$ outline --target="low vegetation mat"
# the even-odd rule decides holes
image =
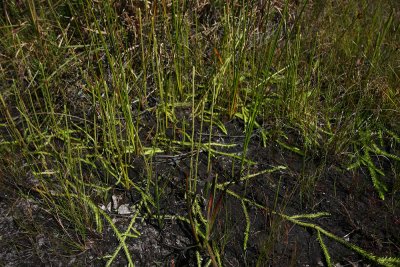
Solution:
[[[3,0],[0,12],[0,265],[10,266],[392,266],[400,265],[400,2],[393,0],[371,1],[304,1],[264,0],[254,1],[164,0],[160,1],[120,0],[91,1],[87,0],[29,0],[23,1]]]

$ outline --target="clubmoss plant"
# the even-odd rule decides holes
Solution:
[[[33,201],[53,218],[61,234],[83,251],[92,243],[93,236],[100,236],[110,229],[119,244],[103,255],[107,267],[117,263],[120,253],[130,267],[136,263],[130,242],[142,235],[136,228],[145,220],[163,229],[170,223],[178,221],[189,228],[193,261],[199,265],[228,266],[230,240],[240,243],[240,263],[264,265],[269,259],[284,222],[315,232],[327,265],[333,266],[337,257],[326,241],[327,237],[376,264],[393,267],[400,262],[393,252],[387,257],[374,255],[334,234],[320,225],[318,219],[330,215],[321,210],[292,215],[293,209],[284,210],[299,199],[302,205],[315,199],[318,182],[327,178],[330,166],[361,173],[365,171],[381,201],[397,202],[400,135],[399,55],[400,27],[397,1],[347,1],[346,5],[334,2],[308,1],[182,1],[174,0],[152,1],[33,1],[5,1],[1,7],[0,26],[0,173],[8,187]],[[117,190],[129,195],[134,203],[127,228],[121,230],[115,219],[120,214],[104,208]],[[264,249],[257,248],[254,219],[259,211],[273,217]],[[226,203],[235,203],[239,212],[230,215]],[[264,190],[265,203],[260,203],[255,189]],[[243,218],[241,226],[230,222]],[[296,159],[301,166],[291,166]],[[172,203],[176,210],[166,209]]]

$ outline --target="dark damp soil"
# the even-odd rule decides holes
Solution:
[[[232,184],[228,189],[270,209],[266,210],[246,204],[250,224],[246,253],[243,249],[246,220],[241,201],[227,194],[223,195],[223,204],[216,221],[211,240],[219,245],[221,257],[225,266],[321,266],[326,264],[315,231],[295,225],[274,214],[272,210],[289,215],[323,212],[327,212],[332,215],[309,221],[377,256],[398,256],[400,252],[400,194],[394,190],[386,196],[386,200],[380,200],[366,171],[362,169],[356,172],[347,170],[341,165],[339,157],[311,158],[297,155],[274,144],[265,148],[259,145],[256,135],[249,148],[250,159],[257,162],[246,170],[251,174],[279,165],[287,166],[284,170],[254,177],[246,183],[240,182]],[[66,233],[73,234],[70,230],[62,231],[62,225],[55,215],[41,208],[38,202],[20,197],[11,186],[3,185],[0,197],[0,266],[103,266],[118,247],[118,240],[111,228],[107,225],[102,234],[89,233],[88,238],[77,247],[67,242]],[[163,220],[138,218],[133,226],[140,234],[132,238],[127,238],[126,244],[136,266],[196,266],[196,244],[189,225],[179,220],[165,216]],[[190,164],[190,158],[184,152],[176,155],[156,155],[153,164],[155,174],[161,186],[159,215],[187,216],[187,203],[185,199],[186,177]],[[141,198],[135,193],[115,187],[108,203],[99,203],[113,219],[114,223],[122,233],[126,230],[132,218],[132,209],[126,211],[125,207],[132,207]],[[373,264],[353,251],[324,236],[333,263],[337,266],[373,266]],[[238,176],[239,162],[232,167],[235,160],[219,155],[212,160],[212,176],[218,175],[218,182],[230,181]],[[200,152],[198,169],[200,205],[204,208],[207,204],[206,188],[209,184],[210,178],[206,171],[207,154]],[[233,134],[229,137],[220,137],[220,142],[241,144],[243,140],[236,122],[229,122],[228,128]],[[130,175],[137,178],[145,175],[140,159],[132,164]],[[126,266],[127,262],[122,248],[111,266]],[[389,182],[393,180],[388,174],[385,181],[391,188],[397,187]],[[240,146],[225,150],[231,152],[243,150]],[[206,253],[200,250],[199,256],[206,260]]]

